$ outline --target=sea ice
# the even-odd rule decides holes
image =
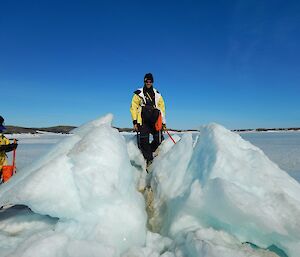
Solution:
[[[152,218],[152,229],[174,240],[183,237],[186,245],[188,239],[194,244],[195,248],[192,252],[186,248],[182,256],[219,256],[212,253],[217,249],[211,250],[211,254],[203,255],[203,250],[208,242],[206,238],[199,235],[197,231],[210,228],[216,231],[222,231],[230,236],[238,239],[240,243],[249,242],[263,248],[275,245],[283,250],[291,257],[296,257],[300,251],[300,185],[286,173],[268,159],[260,149],[245,141],[238,135],[229,131],[217,124],[211,124],[201,128],[200,136],[192,151],[192,142],[188,136],[182,138],[166,155],[161,161],[154,166],[153,175],[151,183],[154,191],[154,214]],[[222,242],[229,248],[233,247],[232,243]],[[200,240],[202,246],[198,249]],[[228,256],[236,255],[231,252]],[[223,250],[223,256],[227,256]]]
[[[54,231],[32,236],[22,243],[27,246],[25,255],[37,256],[37,246],[43,246],[53,256],[76,256],[70,253],[77,252],[77,256],[99,256],[99,251],[96,255],[95,249],[100,249],[104,256],[115,256],[133,245],[140,246],[145,243],[146,235],[146,214],[142,195],[136,191],[132,168],[130,163],[124,138],[111,125],[112,115],[108,115],[100,119],[89,123],[75,130],[73,136],[65,139],[43,158],[27,170],[13,177],[10,182],[1,186],[0,195],[0,204],[20,204],[28,206],[32,210],[37,213],[50,216],[59,219]],[[19,252],[23,252],[21,243],[11,254],[17,257]]]
[[[88,257],[98,256],[113,257],[153,257],[157,256],[170,257],[269,257],[282,256],[297,257],[300,250],[300,185],[285,172],[267,158],[262,151],[237,135],[216,124],[201,127],[200,133],[188,133],[173,135],[176,145],[167,137],[158,150],[158,154],[149,170],[149,175],[145,170],[145,162],[136,142],[136,138],[134,134],[124,136],[111,126],[112,114],[93,121],[74,130],[74,135],[65,138],[40,159],[12,177],[10,181],[0,187],[0,205],[15,204],[12,209],[0,211],[0,256],[27,257],[39,256]],[[153,191],[150,212],[146,215],[145,206],[149,207],[141,195],[147,185],[151,185]],[[18,211],[17,204],[22,205]]]

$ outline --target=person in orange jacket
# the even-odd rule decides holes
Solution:
[[[0,118],[0,172],[2,177],[2,167],[6,165],[7,165],[7,157],[6,153],[12,151],[18,147],[17,143],[10,143],[9,139],[8,139],[3,135],[3,131],[6,129],[4,125],[4,119],[1,115]]]
[[[162,133],[155,128],[155,124],[160,114],[162,118],[163,127],[165,127],[166,122],[165,115],[165,106],[163,98],[161,95],[153,86],[154,81],[152,73],[147,73],[144,77],[144,86],[135,91],[132,100],[130,110],[133,122],[133,126],[135,131],[139,133],[138,138],[138,143],[143,155],[147,162],[147,166],[149,166],[153,160],[153,153],[161,143],[163,139]],[[153,137],[153,140],[150,144],[149,140],[149,136],[151,133]]]

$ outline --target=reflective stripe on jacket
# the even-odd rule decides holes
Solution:
[[[141,89],[136,90],[132,99],[130,110],[133,122],[135,120],[136,120],[138,124],[142,125],[142,118],[141,114],[142,110],[142,107],[145,106],[146,100],[145,96],[143,92],[143,88],[139,88]],[[163,124],[166,124],[165,113],[165,106],[163,98],[159,92],[154,88],[153,89],[155,96],[155,107],[161,111]]]

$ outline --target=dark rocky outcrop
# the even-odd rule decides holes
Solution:
[[[58,126],[42,128],[30,128],[14,126],[6,126],[7,130],[6,129],[5,134],[15,134],[26,133],[35,134],[39,132],[39,131],[56,133],[60,133],[67,134],[71,132],[76,127],[72,126]]]

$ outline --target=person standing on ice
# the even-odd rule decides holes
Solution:
[[[3,124],[4,124],[4,119],[1,115],[0,118],[0,173],[2,178],[2,167],[5,165],[7,165],[7,159],[6,152],[8,152],[12,151],[17,148],[17,143],[10,143],[9,139],[8,139],[2,134],[5,129],[6,129]]]
[[[140,88],[135,91],[132,100],[130,110],[133,122],[134,129],[138,134],[138,145],[141,150],[143,155],[147,162],[147,167],[151,164],[153,160],[153,154],[163,140],[162,132],[162,128],[166,128],[165,115],[165,106],[163,98],[161,95],[153,86],[154,81],[152,73],[147,73],[144,77],[144,84],[143,88]],[[153,140],[150,144],[149,140],[149,136],[151,133],[153,137]]]

